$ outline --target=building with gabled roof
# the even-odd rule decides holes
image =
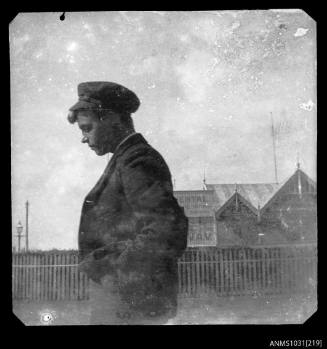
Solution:
[[[317,196],[316,183],[306,174],[302,171],[299,165],[294,174],[290,176],[262,208],[260,211],[261,220],[260,224],[265,235],[269,234],[269,228],[272,226],[276,227],[288,243],[296,243],[317,242]]]
[[[186,214],[189,218],[189,246],[220,246],[233,245],[250,246],[259,244],[270,245],[280,245],[295,243],[315,242],[317,238],[316,183],[302,171],[299,166],[291,176],[281,183],[226,184],[205,184],[204,190],[184,191],[175,191],[174,194],[180,205],[184,207]]]
[[[278,189],[280,185],[276,183],[255,183],[251,184],[206,184],[207,190],[213,190],[215,193],[216,199],[218,203],[224,204],[234,193],[236,191],[244,198],[255,207],[257,208],[258,206],[263,207],[266,202],[271,198]]]

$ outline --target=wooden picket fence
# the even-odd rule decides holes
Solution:
[[[213,248],[191,249],[187,250],[179,261],[178,267],[179,279],[179,293],[183,296],[200,296],[204,294],[214,294],[220,296],[240,296],[249,294],[266,295],[273,295],[303,292],[311,292],[316,290],[317,276],[317,246],[313,245],[297,246],[241,248]]]
[[[88,285],[89,281],[85,274],[80,273],[77,268],[78,262],[78,256],[77,252],[69,252],[51,253],[43,252],[35,253],[29,252],[27,253],[14,253],[12,257],[12,262],[13,266],[12,273],[12,298],[19,300],[47,300],[51,301],[64,300],[83,300],[88,299]]]
[[[317,245],[306,245],[304,246],[237,248],[217,248],[213,247],[201,248],[188,248],[178,262],[179,286],[179,294],[183,297],[195,297],[205,295],[227,296],[231,295],[240,296],[249,294],[268,295],[274,295],[301,292],[310,292],[315,290],[317,281]],[[55,301],[60,300],[85,300],[89,298],[88,288],[89,282],[86,276],[77,270],[78,259],[77,252],[63,252],[57,253],[47,252],[31,253],[13,253],[12,295],[15,300]]]

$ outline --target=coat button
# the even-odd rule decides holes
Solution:
[[[84,232],[82,231],[79,233],[82,235],[84,235]]]

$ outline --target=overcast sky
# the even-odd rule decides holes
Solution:
[[[80,141],[81,135],[77,126],[67,123],[67,109],[77,101],[77,84],[83,81],[99,80],[116,81],[135,91],[141,101],[141,106],[133,116],[136,128],[165,157],[174,178],[176,190],[201,189],[205,170],[207,183],[251,183],[275,181],[271,130],[271,112],[275,125],[278,178],[281,182],[295,171],[298,155],[303,169],[312,179],[316,180],[316,23],[302,11],[226,11],[222,12],[118,12],[66,13],[64,22],[59,19],[61,13],[18,14],[10,26],[12,154],[12,207],[13,229],[20,219],[25,227],[25,200],[30,201],[30,248],[77,248],[77,233],[83,199],[101,175],[108,160],[107,156],[99,157]]]

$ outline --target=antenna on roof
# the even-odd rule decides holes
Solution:
[[[203,190],[207,190],[206,185],[205,168],[204,170],[203,177]]]
[[[299,156],[299,152],[297,152],[297,169],[300,169],[300,163]]]
[[[272,112],[270,112],[271,118],[272,135],[273,145],[274,164],[275,174],[275,181],[278,185],[277,167],[276,151],[275,138],[274,125],[273,121],[273,117]]]

